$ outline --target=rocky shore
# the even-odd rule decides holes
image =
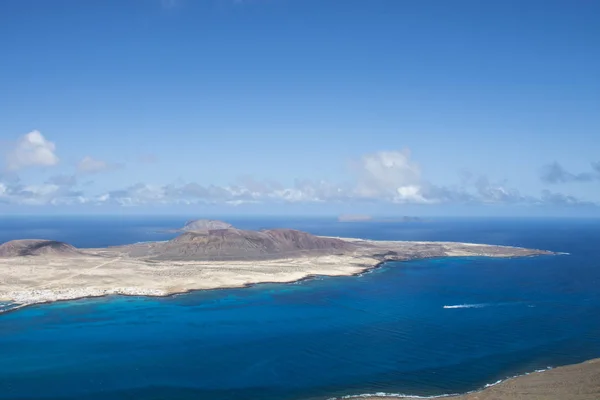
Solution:
[[[506,380],[488,387],[482,390],[457,396],[451,396],[437,397],[446,400],[596,400],[600,399],[600,359],[595,359],[578,364],[570,365],[524,375]],[[423,399],[423,397],[406,397],[379,395],[372,395],[348,396],[344,399],[353,399],[366,398],[370,400],[396,400],[400,399],[413,400]]]

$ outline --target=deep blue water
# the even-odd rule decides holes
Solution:
[[[567,252],[571,255],[512,259],[452,258],[392,263],[359,277],[322,277],[296,284],[265,284],[243,289],[205,291],[167,298],[119,297],[83,300],[35,306],[0,315],[0,399],[233,399],[285,400],[300,399],[324,399],[334,396],[379,392],[432,395],[470,391],[500,379],[538,369],[600,357],[600,220],[528,220],[440,219],[425,223],[340,223],[325,219],[229,219],[235,225],[246,228],[285,226],[307,230],[317,234],[400,240],[449,240],[524,246]],[[185,218],[67,218],[27,219],[0,217],[0,241],[31,236],[64,240],[78,246],[102,246],[150,240],[164,240],[172,236],[163,230],[181,225]],[[465,308],[443,308],[461,305]]]

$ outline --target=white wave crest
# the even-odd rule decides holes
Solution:
[[[11,303],[9,304],[3,303],[5,304],[0,304],[0,314],[16,310],[20,308],[22,308],[26,306],[26,304]]]
[[[485,385],[484,388],[487,388],[495,386],[503,382],[503,380],[499,380],[493,383],[490,383]]]
[[[457,393],[428,396],[408,395],[406,394],[377,392],[379,393],[374,393],[354,395],[348,395],[340,397],[331,398],[327,400],[350,399],[381,397],[407,398],[422,399],[436,399],[452,397],[462,395]],[[511,376],[485,385],[480,389],[469,391],[462,394],[464,395],[476,393],[482,390],[499,384],[503,382],[534,373],[540,373],[551,369],[554,367],[549,366],[543,369],[538,369],[533,372],[527,372],[523,374]]]
[[[337,398],[331,398],[327,400],[350,399],[370,398],[375,397],[391,397],[398,398],[403,399],[401,398],[424,399],[434,399],[450,397],[458,396],[459,394],[455,393],[451,394],[446,394],[430,396],[406,395],[408,394],[392,393],[379,392],[375,393],[354,395],[348,395]]]

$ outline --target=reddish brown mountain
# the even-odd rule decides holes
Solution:
[[[80,254],[76,248],[69,244],[57,241],[37,239],[28,239],[24,240],[13,240],[0,245],[0,257],[33,256],[51,255],[72,256]]]
[[[321,237],[300,231],[288,229],[274,229],[259,231],[232,229],[217,229],[201,232],[187,232],[167,242],[128,246],[124,250],[132,256],[146,256],[158,259],[189,260],[217,260],[275,258],[306,254],[337,254],[355,250],[356,246],[349,242],[334,238]]]

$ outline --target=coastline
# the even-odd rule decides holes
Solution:
[[[487,384],[480,389],[462,394],[445,394],[434,396],[419,396],[397,393],[383,393],[361,394],[330,398],[329,400],[356,399],[364,398],[372,400],[385,400],[406,399],[411,400],[424,399],[477,400],[559,400],[567,399],[578,400],[595,400],[600,399],[600,359],[593,359],[586,362],[531,372]],[[170,297],[201,290],[217,290],[233,288],[244,288],[260,284],[275,283],[291,284],[320,277],[333,275],[319,273],[306,275],[290,281],[269,280],[247,283],[235,286],[224,286],[169,292],[159,292],[146,289],[130,288],[116,288],[97,295],[88,295],[22,304],[0,313],[9,313],[31,305],[49,304],[58,301],[69,301],[81,299],[116,295],[121,296],[144,297]],[[469,256],[458,254],[424,257],[405,257],[401,259],[384,259],[369,265],[364,264],[351,273],[346,269],[336,276],[359,276],[384,266],[389,262],[439,258],[470,257],[495,257],[499,258],[526,257],[541,255],[549,253],[523,255],[489,255],[473,254]],[[574,381],[573,375],[586,382]],[[551,392],[544,390],[551,387]]]
[[[368,242],[375,245],[377,252],[345,254],[309,254],[278,259],[223,261],[175,261],[134,258],[110,249],[84,249],[81,256],[65,259],[49,256],[38,257],[0,258],[0,267],[12,265],[11,272],[20,271],[25,274],[16,274],[18,279],[28,272],[41,272],[39,280],[28,288],[20,281],[3,280],[0,284],[0,299],[24,301],[0,313],[14,312],[26,306],[109,296],[156,297],[169,297],[202,290],[215,290],[251,287],[259,284],[278,283],[291,284],[324,276],[360,276],[392,262],[439,258],[474,257],[509,258],[564,254],[515,247],[446,242],[378,242],[359,239],[344,239],[349,241]],[[460,394],[445,394],[427,397],[381,393],[350,395],[334,399],[366,398],[376,400],[439,398],[454,400],[555,400],[562,399],[585,400],[600,400],[600,358],[579,364],[537,371],[489,384],[476,391]],[[577,368],[579,377],[592,376],[594,383],[576,384],[576,389],[569,389],[570,382],[564,380],[572,368]],[[549,398],[542,388],[557,382],[569,393],[569,397],[559,390],[557,396]],[[177,281],[177,272],[186,272],[184,285],[161,285],[170,279]],[[530,375],[536,377],[535,390],[523,393],[520,388],[527,387],[529,381],[521,382]],[[142,283],[137,285],[118,286],[107,281],[114,273],[119,274],[113,281],[121,283],[134,276],[132,283]],[[57,269],[58,274],[49,276],[55,280],[45,281],[43,277]],[[138,278],[149,273],[150,281]],[[169,279],[160,280],[161,273],[166,273]],[[570,396],[573,390],[582,395],[578,397]],[[388,253],[384,251],[391,248],[395,250]],[[16,290],[6,292],[6,287]]]
[[[434,396],[416,396],[412,395],[379,393],[352,395],[331,398],[327,400],[357,399],[382,400],[391,400],[404,399],[408,400],[429,399],[469,400],[600,400],[600,358],[595,358],[584,362],[540,370],[504,379],[494,383],[486,384],[483,388],[462,394],[445,394]]]
[[[392,262],[411,261],[419,259],[413,259],[409,260],[388,260],[379,262],[371,266],[365,266],[363,270],[352,273],[335,275],[315,274],[311,274],[292,281],[264,281],[248,283],[238,286],[227,286],[197,289],[190,289],[182,291],[159,293],[143,293],[143,290],[139,292],[131,293],[124,291],[107,292],[100,294],[88,294],[75,297],[67,297],[50,300],[36,302],[22,303],[12,303],[16,306],[6,310],[0,310],[0,315],[16,311],[23,308],[36,305],[42,305],[55,303],[114,296],[131,297],[154,297],[167,298],[202,291],[237,289],[243,289],[265,284],[294,284],[322,277],[344,276],[349,277],[354,276],[358,277],[371,272]],[[431,257],[428,259],[441,258],[446,257]],[[4,300],[0,296],[0,301]]]
[[[360,241],[375,246],[369,253],[303,255],[286,258],[246,261],[160,261],[128,257],[111,249],[86,249],[82,256],[70,258],[30,256],[4,259],[0,258],[0,269],[14,273],[13,281],[10,277],[0,284],[0,301],[15,303],[15,308],[4,310],[0,314],[31,305],[115,295],[128,296],[166,297],[183,294],[198,290],[233,289],[268,283],[293,283],[321,276],[356,276],[378,268],[389,262],[451,257],[485,257],[500,258],[523,257],[556,254],[551,252],[513,247],[447,242],[381,242],[358,239],[343,239],[352,242]],[[390,248],[403,252],[380,253]],[[429,251],[431,246],[438,246],[435,251]],[[30,274],[23,273],[28,267]]]
[[[12,303],[16,306],[6,310],[0,310],[0,315],[16,311],[23,308],[36,305],[42,305],[55,303],[114,296],[131,297],[154,297],[165,298],[188,294],[193,292],[217,290],[238,289],[243,289],[265,284],[294,284],[322,277],[344,276],[349,277],[354,276],[358,277],[371,272],[392,262],[408,261],[419,260],[417,259],[409,260],[391,260],[381,261],[371,266],[365,266],[363,270],[354,273],[335,275],[313,274],[291,281],[284,282],[282,281],[264,281],[244,284],[239,286],[228,286],[198,289],[190,289],[183,291],[163,293],[129,293],[125,292],[105,293],[97,295],[83,295],[78,297],[60,298],[60,299],[26,303]],[[441,258],[446,257],[431,257],[428,259]],[[4,301],[0,296],[0,302]]]
[[[34,301],[19,303],[17,299],[9,297],[7,298],[0,297],[0,301],[13,302],[17,306],[8,310],[0,311],[0,314],[11,312],[29,306],[36,305],[51,304],[57,302],[65,302],[77,300],[113,296],[136,297],[163,297],[163,298],[186,294],[198,291],[216,290],[237,289],[242,289],[264,284],[293,284],[325,276],[359,276],[378,268],[389,262],[394,262],[394,260],[379,262],[371,266],[366,266],[361,270],[352,273],[331,275],[327,274],[311,274],[295,279],[287,281],[269,280],[245,283],[238,285],[230,285],[201,288],[195,288],[183,290],[161,292],[157,291],[148,292],[140,288],[116,288],[99,292],[90,288],[82,289],[90,292],[80,295],[72,293],[73,297],[69,297],[70,293],[62,293],[52,290],[51,293],[57,296],[57,299]],[[34,294],[36,292],[28,292]]]
[[[86,295],[78,297],[60,299],[23,304],[19,304],[15,303],[15,307],[5,310],[0,310],[0,315],[12,312],[29,306],[51,304],[61,302],[66,302],[86,299],[90,299],[114,296],[131,297],[156,297],[165,298],[188,294],[195,292],[216,290],[239,289],[243,289],[265,284],[294,284],[306,281],[320,277],[330,276],[331,275],[313,274],[296,280],[287,282],[271,281],[265,281],[253,283],[248,283],[241,286],[229,286],[200,289],[190,289],[185,291],[165,293],[152,293],[143,294],[137,293],[134,294],[121,292],[115,293],[106,293],[98,295]],[[360,276],[378,268],[391,261],[385,261],[377,264],[371,267],[365,267],[365,270],[356,273],[345,275],[337,275],[340,276]]]

